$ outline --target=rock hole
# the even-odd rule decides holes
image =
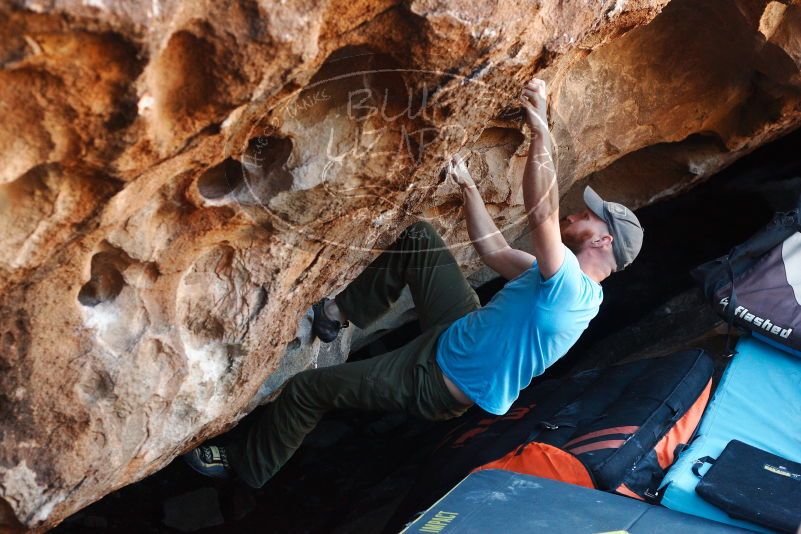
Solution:
[[[172,35],[165,50],[158,60],[162,83],[158,86],[159,102],[165,114],[173,117],[190,116],[200,113],[210,104],[216,94],[216,85],[209,59],[213,57],[214,49],[207,41],[187,31],[179,31]]]
[[[220,120],[233,106],[232,101],[236,99],[229,81],[231,68],[212,42],[188,30],[179,30],[171,36],[165,48],[154,62],[148,73],[149,91],[153,98],[153,114],[150,123],[157,138],[173,144],[182,142],[187,137]]]
[[[286,165],[292,153],[293,144],[290,139],[272,136],[251,138],[242,159],[242,173],[244,180],[241,187],[237,192],[237,198],[239,202],[265,204],[279,192],[288,190],[292,187],[293,177]]]
[[[49,253],[70,238],[72,232],[89,217],[98,206],[120,188],[120,184],[110,177],[82,169],[66,169],[58,164],[42,164],[34,167],[12,182],[0,184],[0,265],[5,264],[11,268],[34,267],[49,257]]]
[[[215,200],[224,197],[232,192],[240,186],[243,182],[243,171],[241,163],[230,157],[221,163],[209,169],[202,174],[198,180],[197,185],[198,191],[205,199]]]
[[[89,281],[82,286],[78,294],[78,300],[83,306],[93,307],[104,302],[113,301],[120,293],[125,286],[125,282],[122,272],[132,263],[132,259],[123,251],[106,244],[107,249],[96,253],[91,259],[91,276]]]
[[[270,199],[280,192],[288,190],[292,187],[293,178],[286,165],[292,152],[293,144],[290,139],[274,136],[264,136],[251,139],[240,160],[231,157],[204,172],[198,180],[197,185],[198,191],[206,200],[219,200],[227,198],[245,205],[262,205],[268,203]]]

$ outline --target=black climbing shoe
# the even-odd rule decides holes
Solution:
[[[313,305],[313,309],[314,315],[312,325],[312,333],[323,342],[327,343],[333,341],[337,337],[339,330],[349,326],[349,321],[345,321],[344,324],[336,320],[330,318],[325,314],[324,307],[325,302],[330,299],[324,298]]]
[[[211,445],[201,445],[182,456],[185,462],[195,471],[205,476],[226,480],[231,479],[232,473],[228,465],[225,448]]]

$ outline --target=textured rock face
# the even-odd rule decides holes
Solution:
[[[478,267],[461,217],[459,192],[438,173],[450,154],[465,152],[493,217],[511,242],[526,231],[520,186],[526,136],[516,104],[522,83],[535,74],[548,79],[564,210],[578,205],[579,186],[590,182],[602,193],[636,207],[683,189],[800,123],[801,7],[757,0],[642,0],[496,2],[372,1],[340,2],[222,2],[26,0],[3,4],[0,16],[0,343],[0,523],[42,530],[112,490],[157,470],[184,450],[230,426],[258,401],[273,394],[281,378],[306,366],[341,360],[349,341],[332,357],[309,340],[305,314],[313,301],[337,292],[414,218],[427,218],[439,227],[467,273]]]

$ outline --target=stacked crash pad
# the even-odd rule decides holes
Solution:
[[[733,519],[722,510],[703,500],[694,491],[700,479],[692,472],[693,463],[705,456],[717,458],[729,442],[735,439],[795,462],[801,462],[801,358],[750,336],[740,338],[735,352],[706,410],[695,440],[681,455],[665,477],[660,492],[663,496],[661,504],[672,509],[757,531],[770,532],[757,525]]]

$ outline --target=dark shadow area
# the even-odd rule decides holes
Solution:
[[[319,533],[380,532],[414,484],[433,448],[460,420],[435,424],[398,414],[371,414],[343,411],[330,413],[278,475],[259,491],[217,483],[196,475],[179,461],[141,481],[121,489],[68,519],[52,532],[63,533],[118,532],[122,533],[227,532]],[[750,154],[694,190],[637,211],[646,232],[641,255],[630,268],[604,282],[605,300],[600,312],[575,347],[530,387],[536,387],[544,379],[560,376],[589,356],[593,346],[613,334],[618,334],[671,299],[694,288],[688,270],[702,262],[720,256],[764,225],[775,210],[789,209],[801,190],[801,130]],[[408,323],[351,355],[352,359],[366,358],[398,347],[419,333],[417,323]],[[477,289],[484,304],[504,285],[496,278]],[[632,335],[647,336],[650,331],[631,328]],[[478,409],[473,407],[464,417],[474,415]]]

